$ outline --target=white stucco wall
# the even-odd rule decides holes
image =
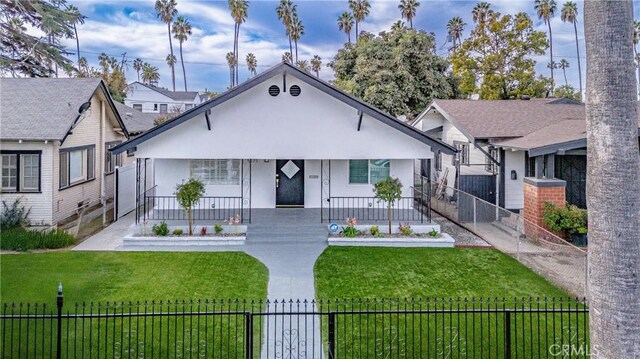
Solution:
[[[302,90],[300,96],[294,98],[287,90],[274,97],[269,95],[268,88],[272,85],[282,86],[282,76],[279,75],[214,108],[210,116],[212,129],[208,132],[204,114],[194,118],[138,145],[136,156],[150,158],[239,158],[349,159],[361,159],[376,158],[399,159],[432,158],[431,147],[367,115],[363,117],[361,131],[357,131],[358,117],[357,110],[291,76],[287,76],[287,87],[298,85]]]
[[[264,159],[251,160],[251,208],[274,208],[276,200],[275,175],[276,171],[276,159],[270,159],[266,163]],[[158,175],[155,180],[157,186],[155,195],[164,196],[173,196],[176,184],[186,181],[190,177],[189,160],[179,159],[155,159],[155,171]],[[333,160],[330,165],[331,169],[330,185],[331,189],[331,196],[368,197],[373,196],[373,186],[368,184],[364,185],[353,185],[348,183],[349,174],[348,172],[349,160]],[[305,178],[305,208],[319,208],[321,204],[321,160],[305,160],[304,174]],[[403,184],[403,196],[410,196],[413,183],[413,160],[391,160],[390,167],[390,176],[399,178]],[[237,197],[241,196],[241,186],[206,186],[205,196],[224,196]]]
[[[507,149],[505,153],[505,207],[508,209],[516,209],[521,210],[524,206],[524,184],[523,180],[525,176],[525,155],[524,151],[514,151]],[[515,170],[517,174],[517,180],[511,180],[511,170]]]

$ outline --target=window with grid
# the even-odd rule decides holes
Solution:
[[[469,144],[468,142],[464,142],[454,141],[454,146],[458,151],[454,157],[452,157],[452,164],[455,165],[457,161],[460,165],[468,165],[470,164],[469,159]]]
[[[40,165],[41,151],[3,151],[0,157],[1,179],[1,187],[3,192],[40,192]]]
[[[378,159],[376,160],[349,160],[349,184],[375,184],[389,177],[390,173],[390,160]]]
[[[214,159],[200,159],[198,160],[191,160],[190,169],[191,177],[201,180],[206,185],[240,185],[240,160]]]
[[[491,158],[498,160],[498,152],[497,148],[489,147],[487,152],[488,152],[491,157],[485,155],[485,170],[488,172],[493,173],[495,174],[497,170],[497,165],[493,162]]]

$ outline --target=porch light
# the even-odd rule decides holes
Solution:
[[[517,180],[517,174],[516,170],[511,170],[511,180]]]

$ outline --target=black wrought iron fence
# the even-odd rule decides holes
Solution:
[[[205,221],[215,220],[220,221],[227,220],[231,217],[239,216],[242,223],[250,223],[251,217],[251,210],[250,206],[246,206],[242,197],[221,197],[203,196],[191,211],[192,219],[196,221],[204,220]],[[186,221],[188,217],[187,213],[178,203],[176,196],[155,195],[155,186],[152,191],[148,191],[143,194],[140,199],[139,210],[139,218],[143,221],[159,221],[163,220],[168,221],[175,220]]]
[[[582,358],[589,356],[588,310],[583,301],[575,299],[534,298],[444,299],[373,299],[314,301],[255,301],[233,300],[165,301],[114,303],[81,303],[64,307],[61,296],[57,306],[13,304],[4,304],[0,318],[1,343],[0,351],[2,358],[89,358],[98,357],[121,358],[175,358],[184,357],[231,358],[511,358],[569,357]]]

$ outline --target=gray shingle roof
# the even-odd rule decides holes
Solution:
[[[146,87],[172,99],[177,101],[194,100],[200,94],[196,91],[171,91],[167,89],[147,84],[141,82],[137,82]]]
[[[516,100],[435,100],[434,103],[449,115],[455,123],[462,127],[462,131],[467,133],[476,138],[521,137],[539,129],[564,120],[577,119],[585,120],[585,108],[583,104],[574,103],[554,98],[546,99]]]
[[[0,83],[0,139],[42,140],[62,140],[77,117],[80,105],[89,101],[101,82],[100,78],[1,78]]]
[[[135,135],[143,132],[153,127],[155,119],[156,119],[162,115],[155,113],[144,113],[134,109],[120,102],[114,101],[115,106],[121,117],[130,135]]]

